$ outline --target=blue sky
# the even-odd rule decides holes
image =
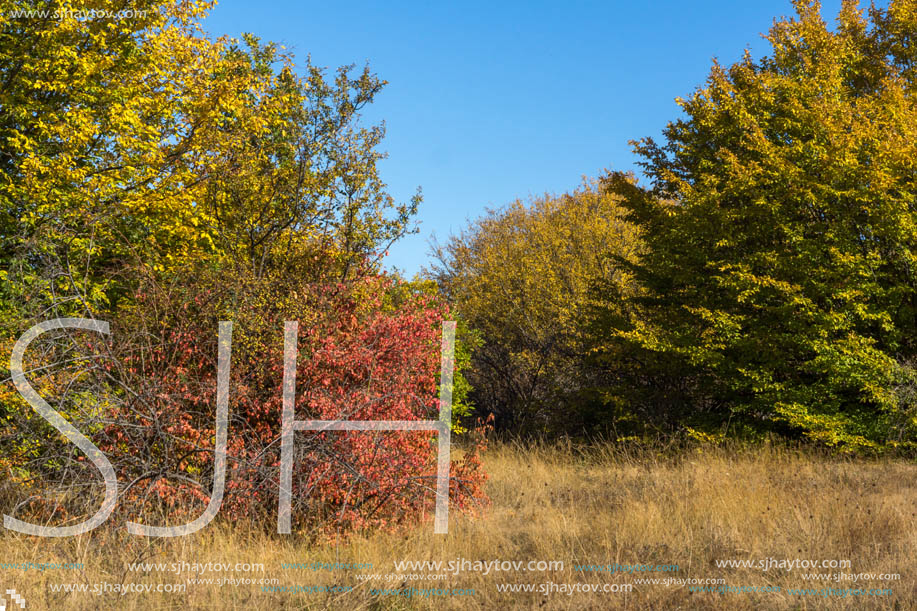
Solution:
[[[419,213],[420,232],[392,246],[387,263],[411,276],[427,263],[430,235],[443,240],[485,209],[543,193],[561,193],[576,187],[583,175],[596,176],[604,169],[636,169],[628,140],[658,135],[667,122],[679,115],[673,98],[690,94],[705,79],[714,56],[725,64],[738,60],[747,46],[757,58],[770,50],[760,34],[768,30],[776,16],[794,13],[789,0],[624,2],[613,0],[586,2],[321,2],[220,0],[204,24],[210,34],[238,36],[245,31],[285,45],[303,59],[311,53],[313,64],[334,68],[343,64],[366,64],[389,84],[363,116],[367,122],[386,121],[387,135],[382,148],[390,155],[379,167],[393,197],[406,202],[420,185],[425,197]],[[823,2],[823,14],[832,23],[841,5],[840,0]]]

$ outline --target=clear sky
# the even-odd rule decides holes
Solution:
[[[411,276],[427,262],[431,234],[442,240],[488,208],[547,192],[558,194],[576,187],[583,175],[596,176],[604,169],[636,169],[628,140],[658,135],[667,122],[680,114],[673,98],[690,94],[706,77],[714,56],[724,63],[737,61],[747,46],[756,58],[770,51],[760,34],[768,30],[776,16],[794,13],[789,0],[600,1],[582,2],[445,2],[360,1],[220,0],[204,24],[212,36],[249,32],[292,48],[298,59],[310,54],[314,64],[331,68],[344,64],[365,64],[389,83],[363,117],[368,122],[386,121],[387,135],[382,147],[390,156],[380,164],[381,174],[395,200],[407,201],[420,185],[425,197],[419,213],[420,232],[394,245],[387,262]],[[823,2],[823,15],[833,23],[840,0]]]

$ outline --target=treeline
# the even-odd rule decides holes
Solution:
[[[914,357],[917,344],[917,156],[917,2],[898,0],[863,11],[846,2],[832,28],[821,18],[818,2],[796,2],[796,18],[777,20],[767,36],[773,54],[756,61],[749,54],[732,66],[714,64],[706,83],[679,104],[684,115],[668,124],[662,144],[647,138],[633,143],[646,181],[613,171],[567,195],[545,197],[490,212],[434,250],[437,262],[429,272],[470,327],[481,334],[469,377],[478,411],[494,413],[498,428],[511,434],[645,436],[688,435],[710,441],[730,436],[752,439],[775,434],[855,451],[913,451],[917,446],[917,382]]]

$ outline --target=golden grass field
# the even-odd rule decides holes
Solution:
[[[194,535],[170,540],[143,540],[113,528],[70,539],[38,539],[3,531],[0,562],[82,562],[83,570],[0,570],[0,589],[14,588],[23,595],[29,609],[408,609],[917,609],[917,464],[894,460],[866,461],[767,446],[749,450],[712,448],[688,450],[663,458],[649,449],[634,453],[608,445],[580,451],[570,447],[497,445],[485,453],[492,504],[477,518],[453,513],[448,536],[434,535],[429,523],[406,534],[372,533],[335,544],[316,545],[294,535],[284,537],[217,522]],[[263,592],[260,585],[187,585],[191,573],[128,572],[127,562],[261,562],[265,573],[225,573],[203,577],[276,578],[281,586],[352,585],[350,592],[320,593]],[[462,573],[442,581],[360,582],[358,574],[394,574],[394,561],[455,560],[559,560],[565,563],[563,571]],[[634,585],[629,593],[498,592],[497,583],[630,584],[635,578],[724,579],[726,585],[781,588],[768,593],[696,593],[686,585]],[[186,583],[185,593],[69,594],[51,592],[51,583]],[[848,569],[716,568],[716,559],[849,559]],[[678,572],[631,575],[575,571],[574,564],[605,564],[678,565]],[[372,587],[401,587],[474,589],[474,595],[414,597],[371,594]],[[899,580],[847,582],[803,581],[801,573],[824,572],[900,574]],[[789,594],[788,588],[828,589],[891,588],[892,596],[833,596]],[[281,562],[372,562],[372,570],[281,569]]]

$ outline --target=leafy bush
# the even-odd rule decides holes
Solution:
[[[283,361],[283,322],[299,320],[296,420],[426,420],[438,418],[437,382],[440,371],[441,323],[448,310],[428,296],[413,295],[394,311],[382,307],[396,280],[384,276],[367,274],[352,282],[302,283],[254,279],[230,288],[217,276],[161,291],[146,290],[137,295],[137,307],[119,326],[132,341],[117,344],[117,358],[108,366],[124,390],[113,393],[107,450],[120,456],[120,480],[134,482],[124,499],[132,517],[148,523],[168,512],[170,523],[201,511],[208,498],[213,467],[216,377],[216,331],[219,318],[234,321],[231,370],[227,492],[222,511],[231,519],[256,517],[270,522],[278,508]],[[436,472],[436,448],[432,432],[301,432],[295,434],[293,509],[301,528],[346,530],[393,525],[431,515]],[[483,474],[473,450],[453,470],[452,502],[462,508],[482,499]]]

